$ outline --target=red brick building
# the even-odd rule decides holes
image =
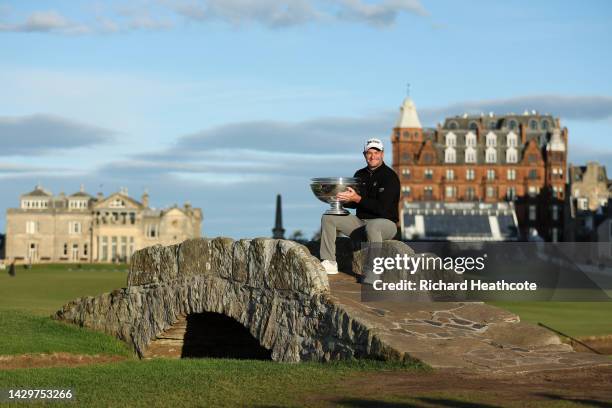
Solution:
[[[473,116],[467,114],[448,118],[435,128],[423,129],[412,99],[406,98],[400,109],[400,115],[391,137],[393,149],[393,166],[400,178],[402,187],[402,197],[400,203],[400,215],[406,202],[439,201],[446,202],[476,202],[491,203],[514,201],[521,236],[525,238],[536,233],[547,241],[562,240],[563,222],[563,206],[565,197],[568,130],[561,127],[559,119],[533,111],[520,114],[510,114],[499,116],[492,114]]]

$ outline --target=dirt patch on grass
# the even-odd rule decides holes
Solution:
[[[60,353],[44,354],[3,355],[0,355],[0,370],[28,368],[63,367],[72,367],[100,363],[108,363],[126,360],[127,358],[123,356],[111,355],[89,355],[75,354],[59,352]]]
[[[592,352],[596,351],[601,354],[612,355],[612,334],[607,336],[599,336],[583,337],[578,339],[580,343],[573,341],[569,342],[576,351],[585,352]]]
[[[526,375],[511,375],[496,376],[446,370],[440,370],[424,372],[388,372],[368,373],[341,381],[331,394],[314,397],[320,402],[349,407],[377,406],[382,407],[469,406],[485,407],[514,406],[538,406],[545,403],[568,401],[598,407],[612,407],[612,366],[595,368],[567,370],[533,373]],[[467,400],[470,404],[465,406]]]

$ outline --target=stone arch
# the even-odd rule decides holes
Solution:
[[[318,260],[310,255],[306,247],[291,241],[264,239],[234,241],[226,238],[188,240],[180,244],[166,247],[156,245],[136,252],[132,258],[127,287],[95,297],[80,298],[67,304],[56,314],[55,318],[108,333],[128,342],[141,357],[145,355],[148,346],[161,334],[170,328],[183,316],[208,312],[219,313],[241,323],[263,348],[270,349],[272,360],[294,362],[311,360],[320,361],[363,357],[388,358],[389,350],[366,325],[351,317],[343,307],[331,299],[327,277]]]

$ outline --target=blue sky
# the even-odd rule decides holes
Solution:
[[[612,167],[612,59],[610,51],[612,4],[606,1],[567,1],[287,0],[199,0],[85,1],[0,1],[0,197],[0,212],[18,205],[18,197],[39,182],[52,191],[72,193],[83,183],[88,192],[109,194],[125,186],[135,198],[148,188],[153,206],[162,207],[188,201],[204,210],[203,234],[207,236],[255,237],[271,235],[276,193],[283,194],[285,228],[290,232],[301,228],[308,237],[317,230],[324,204],[315,200],[308,188],[309,177],[351,175],[363,162],[359,152],[365,139],[376,135],[387,142],[408,82],[424,126],[433,126],[447,115],[484,111],[500,113],[536,109],[559,116],[570,133],[570,160],[576,164],[596,159]],[[0,231],[4,231],[5,219],[1,217]]]

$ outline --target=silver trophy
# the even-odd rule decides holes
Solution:
[[[331,208],[327,210],[324,214],[333,215],[348,215],[350,212],[343,208],[342,203],[335,197],[338,193],[346,191],[348,186],[357,191],[359,186],[359,179],[350,177],[328,177],[324,178],[312,178],[310,186],[315,196],[322,201],[330,204]]]

